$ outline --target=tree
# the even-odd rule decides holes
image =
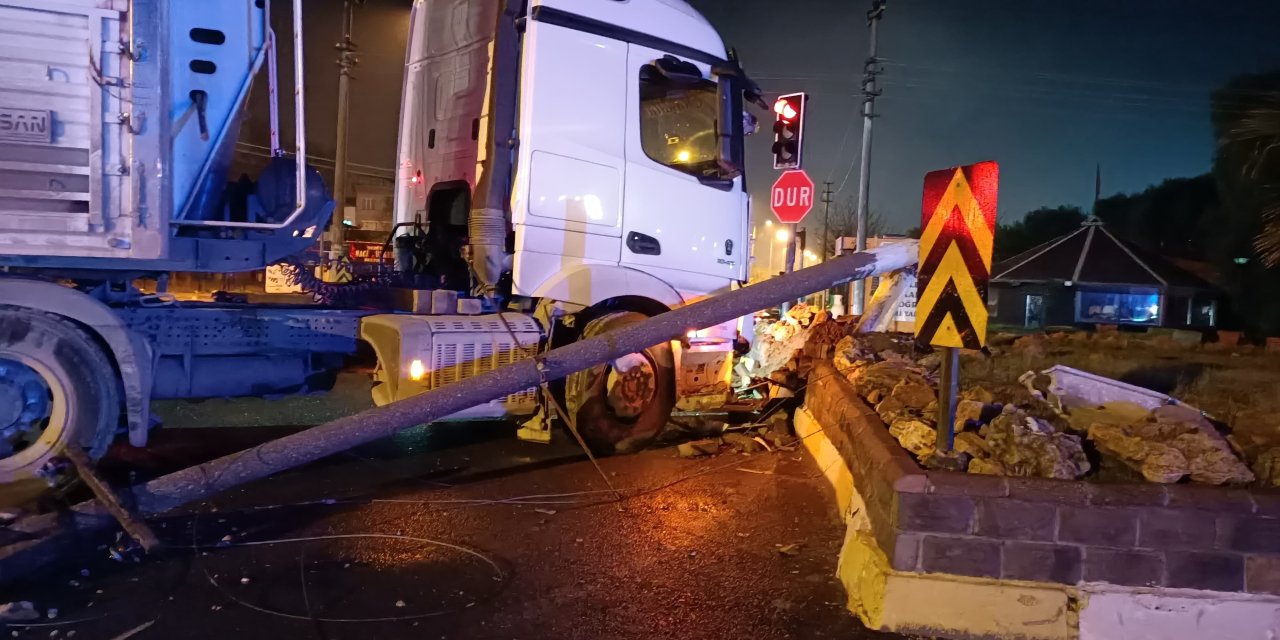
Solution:
[[[1155,253],[1165,256],[1206,261],[1208,239],[1212,232],[1214,217],[1207,214],[1217,210],[1219,203],[1218,191],[1213,176],[1207,174],[1196,177],[1167,179],[1136,194],[1118,194],[1099,200],[1094,213],[1115,233]]]
[[[1226,199],[1238,217],[1254,224],[1254,248],[1265,264],[1272,267],[1280,265],[1280,72],[1263,75],[1238,78],[1213,94],[1213,117],[1218,146],[1215,161],[1215,175]]]
[[[1009,224],[997,224],[993,253],[997,262],[1014,256],[1075,230],[1085,221],[1086,215],[1076,206],[1059,206],[1055,208],[1043,207],[1030,212],[1017,221]]]
[[[1217,142],[1213,173],[1222,201],[1221,214],[1211,227],[1209,253],[1231,294],[1235,314],[1245,327],[1266,335],[1280,335],[1280,261],[1280,103],[1280,72],[1236,78],[1213,94],[1211,103],[1213,124]]]
[[[838,239],[842,237],[856,237],[857,227],[856,200],[851,197],[840,203],[832,203],[828,224],[821,202],[807,217],[804,224],[809,250],[819,254],[818,248],[823,244],[824,228],[826,226],[826,257],[835,256]],[[884,217],[879,211],[869,210],[867,215],[866,236],[873,237],[887,234],[887,225]]]

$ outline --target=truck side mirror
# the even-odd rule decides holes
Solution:
[[[717,101],[719,108],[716,126],[716,133],[718,141],[718,162],[721,180],[731,180],[741,175],[744,170],[744,137],[743,96],[739,78],[736,74],[725,73],[718,76],[717,89]]]

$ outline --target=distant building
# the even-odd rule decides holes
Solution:
[[[1038,328],[1052,325],[1105,324],[1179,328],[1208,328],[1216,326],[1219,290],[1204,279],[1160,256],[1151,253],[1112,234],[1099,220],[1088,220],[1077,230],[994,265],[988,304],[992,323]]]

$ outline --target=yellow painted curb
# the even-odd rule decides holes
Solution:
[[[1058,585],[970,578],[948,575],[901,572],[891,569],[888,559],[874,540],[849,468],[818,422],[803,406],[795,412],[795,430],[835,492],[840,514],[846,519],[847,529],[836,572],[846,590],[849,608],[869,629],[960,639],[997,638],[1001,640],[1073,640],[1079,637],[1075,590]]]

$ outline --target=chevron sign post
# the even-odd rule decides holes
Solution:
[[[937,448],[938,452],[949,452],[952,446],[956,397],[958,389],[958,349],[980,349],[985,346],[988,321],[986,301],[990,276],[997,203],[999,170],[996,162],[990,161],[928,173],[925,177],[917,287],[916,335],[919,340],[944,349],[940,379]]]
[[[935,346],[974,349],[985,347],[988,318],[986,303],[992,256],[998,188],[998,166],[994,161],[932,172],[925,176],[918,275],[918,292],[916,334],[919,339]]]

